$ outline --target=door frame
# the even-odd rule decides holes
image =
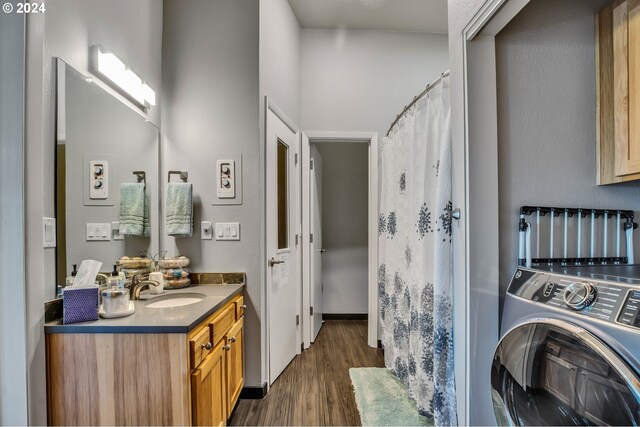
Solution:
[[[454,173],[453,180],[454,202],[463,209],[453,238],[454,264],[453,274],[454,286],[454,330],[463,332],[454,335],[454,357],[459,423],[463,425],[496,424],[490,396],[486,392],[490,379],[490,368],[499,335],[499,238],[497,100],[495,37],[531,0],[485,0],[463,28],[461,34],[450,34],[450,55],[453,59],[459,51],[462,61],[452,65],[452,117],[459,117],[457,123],[452,122],[453,156]],[[456,164],[464,165],[463,170],[455,173]],[[454,99],[454,94],[462,97]]]
[[[270,328],[271,308],[267,276],[270,272],[267,262],[268,249],[267,244],[267,202],[266,204],[268,166],[267,161],[268,134],[267,130],[269,110],[286,125],[294,134],[294,145],[293,150],[295,170],[291,174],[295,198],[289,201],[294,207],[294,218],[291,219],[296,226],[295,245],[294,249],[295,255],[291,261],[297,268],[295,277],[298,282],[296,312],[301,319],[301,283],[301,270],[302,256],[300,248],[301,210],[300,187],[300,172],[298,167],[300,155],[300,131],[296,125],[273,101],[269,96],[264,95],[264,132],[262,152],[263,160],[263,181],[261,186],[262,194],[261,237],[261,257],[260,264],[263,285],[261,286],[263,299],[263,304],[265,316],[264,321],[265,326],[263,338],[263,345],[265,350],[264,359],[263,357],[267,390],[272,382],[270,376]],[[302,343],[302,321],[297,328],[297,343]],[[296,345],[296,354],[300,354],[301,348]]]
[[[310,312],[310,294],[311,290],[310,261],[311,256],[309,243],[310,227],[310,194],[309,190],[310,156],[310,144],[328,142],[363,143],[368,144],[368,337],[367,342],[370,347],[376,348],[378,344],[378,293],[377,276],[378,242],[377,222],[379,213],[378,134],[374,132],[329,132],[303,131],[301,139],[302,158],[301,162],[302,186],[302,265],[302,311],[303,339],[304,349],[309,348],[311,341],[313,322]]]

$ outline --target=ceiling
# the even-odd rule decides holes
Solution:
[[[419,32],[438,33],[447,33],[447,0],[288,0],[290,5],[302,28],[327,29],[338,29],[336,28]]]

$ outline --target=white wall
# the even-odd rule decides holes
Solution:
[[[496,38],[496,53],[498,84],[498,124],[500,228],[500,291],[503,298],[517,262],[517,227],[519,206],[526,205],[608,208],[640,210],[640,182],[602,186],[596,186],[596,136],[594,14],[610,2],[605,0],[575,2],[570,0],[537,0],[531,2]],[[636,239],[635,251],[640,250],[640,242]],[[543,248],[540,253],[545,257],[548,250]],[[600,244],[596,256],[602,256]]]
[[[194,236],[190,238],[174,238],[163,235],[164,245],[170,256],[178,253],[191,257],[191,270],[201,272],[246,272],[247,283],[245,328],[246,338],[246,385],[253,386],[262,384],[261,360],[262,294],[260,267],[260,212],[259,199],[261,182],[259,174],[258,83],[258,26],[259,12],[257,0],[204,2],[195,0],[165,0],[164,5],[163,66],[162,88],[164,103],[162,116],[163,184],[168,170],[187,170],[194,190]],[[222,153],[242,153],[243,179],[243,205],[212,206],[215,189],[215,158]],[[240,222],[241,241],[200,240],[200,222],[204,220],[215,222]]]
[[[159,92],[161,71],[162,2],[154,0],[140,0],[133,2],[126,0],[57,0],[46,2],[46,13],[27,16],[26,51],[26,140],[25,163],[27,180],[26,185],[26,243],[27,323],[26,327],[29,388],[29,424],[46,425],[45,359],[43,323],[44,319],[44,301],[53,297],[55,293],[55,250],[42,248],[42,216],[55,217],[54,203],[55,97],[55,57],[59,57],[87,75],[89,46],[98,43],[113,51],[142,76]],[[160,98],[158,104],[149,120],[159,125]]]
[[[306,131],[357,131],[378,132],[379,138],[384,136],[390,124],[408,103],[441,73],[449,68],[447,35],[380,31],[344,30],[325,30],[303,29],[302,34],[302,82],[301,99],[302,129]]]
[[[322,246],[328,251],[322,254],[323,313],[347,314],[368,313],[368,307],[368,176],[368,144],[358,143],[338,143],[315,143],[323,161],[322,192]]]
[[[0,18],[0,57],[3,61],[0,67],[0,267],[3,271],[12,271],[10,279],[3,282],[0,304],[0,425],[28,425],[26,343],[25,331],[26,309],[25,299],[24,210],[24,67],[25,19],[23,15],[1,13]]]

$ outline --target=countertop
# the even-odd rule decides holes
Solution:
[[[187,333],[224,305],[243,290],[244,285],[240,284],[228,285],[212,285],[202,284],[178,290],[168,290],[157,296],[151,296],[147,292],[143,292],[142,296],[148,299],[134,301],[135,307],[135,313],[126,317],[107,319],[100,318],[96,321],[76,323],[64,325],[61,319],[45,323],[45,334],[64,333]],[[145,306],[158,298],[164,298],[168,295],[174,295],[179,293],[204,294],[203,300],[189,305],[166,308],[149,308]]]

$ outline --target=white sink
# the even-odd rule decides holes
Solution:
[[[184,306],[196,303],[201,301],[207,296],[199,293],[179,293],[181,294],[168,295],[154,298],[149,301],[146,305],[147,308],[167,308]]]

